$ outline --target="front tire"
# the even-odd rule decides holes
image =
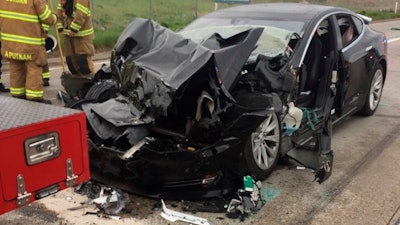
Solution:
[[[384,80],[383,69],[381,65],[377,65],[375,69],[373,71],[373,75],[370,82],[368,91],[368,95],[366,99],[363,107],[360,111],[360,114],[365,116],[369,116],[373,115],[377,108],[379,104],[381,97],[383,88]]]
[[[279,160],[280,156],[281,132],[280,123],[278,117],[276,113],[272,113],[262,122],[250,136],[245,146],[244,151],[244,156],[247,170],[250,175],[257,180],[263,180],[270,175]]]

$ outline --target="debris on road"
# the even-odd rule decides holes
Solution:
[[[226,214],[228,218],[240,218],[242,222],[249,214],[258,211],[266,203],[262,197],[261,192],[262,185],[261,181],[254,182],[254,180],[249,176],[244,176],[244,189],[239,189],[237,193],[239,199],[232,199],[227,209],[227,213]]]
[[[161,216],[167,220],[172,222],[181,221],[186,222],[191,224],[204,225],[213,225],[208,220],[200,217],[194,216],[180,212],[175,211],[167,208],[163,200],[161,200],[163,212],[161,212]]]

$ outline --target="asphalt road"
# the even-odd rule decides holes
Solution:
[[[334,169],[332,177],[321,185],[313,181],[312,171],[293,168],[283,165],[279,165],[269,178],[263,182],[263,186],[268,192],[267,204],[259,211],[242,222],[226,218],[224,214],[210,213],[199,213],[195,215],[208,219],[214,224],[232,224],[277,225],[284,224],[297,225],[302,224],[313,225],[326,224],[377,225],[400,225],[400,176],[397,170],[400,159],[400,89],[400,63],[400,30],[391,30],[400,26],[400,21],[388,21],[371,24],[374,29],[385,32],[389,40],[388,72],[381,103],[374,116],[368,117],[361,117],[355,116],[334,128],[334,133],[332,145],[335,152]],[[0,216],[0,224],[14,225],[19,224],[67,225],[78,224],[92,225],[99,224],[184,224],[180,222],[172,223],[162,219],[160,215],[160,210],[148,210],[138,216],[133,215],[119,220],[108,219],[90,215],[84,215],[88,209],[68,210],[72,207],[76,207],[80,202],[85,201],[85,197],[76,194],[70,188],[53,196],[41,200],[33,204]],[[59,76],[62,72],[62,68],[54,63],[51,67],[51,86],[46,88],[46,98],[52,100],[53,104],[60,104],[54,95],[61,88],[59,84]],[[150,205],[144,203],[146,199],[138,198],[135,204],[142,210]],[[107,57],[98,57],[97,66],[107,62]],[[7,71],[3,79],[7,85]]]

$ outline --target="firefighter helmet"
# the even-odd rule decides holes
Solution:
[[[45,48],[47,53],[49,53],[53,51],[56,47],[57,46],[57,42],[56,38],[52,35],[49,34],[45,40]]]

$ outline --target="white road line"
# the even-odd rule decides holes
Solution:
[[[388,40],[388,43],[395,42],[395,41],[399,41],[400,39],[400,37],[396,38],[395,38]]]

